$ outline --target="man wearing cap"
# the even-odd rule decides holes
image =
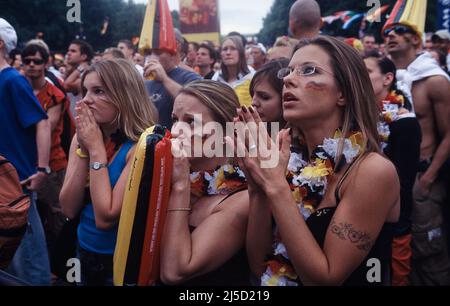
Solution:
[[[446,64],[448,68],[449,66],[450,68],[450,34],[448,30],[442,29],[444,30],[439,30],[434,33],[431,38],[432,43],[432,47],[435,49],[439,49],[443,51],[447,56]]]
[[[428,52],[417,54],[422,44],[422,36],[424,24],[420,27],[415,23],[406,20],[392,23],[388,22],[384,28],[384,33],[387,51],[391,56],[397,68],[398,87],[406,93],[411,100],[422,131],[422,139],[420,156],[421,160],[419,170],[413,190],[412,233],[412,258],[411,285],[450,285],[450,263],[447,250],[446,227],[443,217],[443,209],[448,191],[442,175],[447,170],[445,165],[450,156],[450,81],[447,75],[438,65]]]
[[[253,65],[252,65],[255,70],[256,71],[260,69],[266,62],[267,60],[267,56],[266,58],[267,51],[263,44],[259,43],[258,44],[251,46],[251,51],[250,53],[253,58]]]
[[[17,36],[13,27],[4,19],[0,18],[0,144],[0,154],[12,162],[17,171],[22,184],[26,192],[30,194],[31,203],[28,215],[28,225],[27,230],[8,270],[12,274],[34,285],[50,285],[50,271],[48,255],[43,228],[37,210],[35,201],[36,197],[36,191],[42,188],[49,172],[50,141],[50,123],[47,119],[47,115],[34,95],[32,89],[27,80],[14,69],[9,66],[7,61],[9,52],[15,48],[17,41]]]
[[[186,84],[195,80],[201,79],[201,76],[193,72],[177,67],[178,57],[176,50],[154,49],[150,49],[146,56],[146,63],[144,77],[153,79],[145,82],[146,87],[151,99],[158,110],[159,114],[159,124],[166,126],[169,130],[172,125],[172,119],[171,119],[174,101],[174,99],[184,84]]]

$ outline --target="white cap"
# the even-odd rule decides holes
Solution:
[[[267,50],[262,43],[259,43],[250,47],[255,47],[261,50],[263,52],[261,53],[267,54]]]
[[[444,29],[443,30],[439,30],[435,32],[432,36],[432,40],[434,38],[439,38],[445,40],[450,40],[450,35],[449,31],[448,31]]]
[[[0,17],[0,40],[4,41],[6,51],[8,54],[13,50],[16,48],[17,40],[17,36],[16,32],[12,26],[4,19]]]

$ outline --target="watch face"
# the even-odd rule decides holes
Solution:
[[[102,165],[98,162],[95,162],[93,166],[93,167],[95,170],[99,170],[101,166]]]

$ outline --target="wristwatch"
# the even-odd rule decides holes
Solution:
[[[100,170],[100,169],[108,167],[107,166],[107,164],[98,162],[92,162],[94,163],[90,163],[90,168],[94,170]]]
[[[48,175],[52,174],[51,173],[51,168],[48,166],[44,167],[37,167],[37,171],[40,172],[42,172]]]

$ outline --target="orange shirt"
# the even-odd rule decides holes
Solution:
[[[49,165],[52,171],[58,171],[67,168],[67,158],[65,153],[61,145],[61,136],[63,129],[63,116],[66,103],[66,99],[64,93],[55,86],[48,82],[45,85],[38,94],[37,97],[42,107],[46,112],[52,107],[58,105],[62,108],[61,114],[56,127],[53,131],[51,137],[51,148]]]

